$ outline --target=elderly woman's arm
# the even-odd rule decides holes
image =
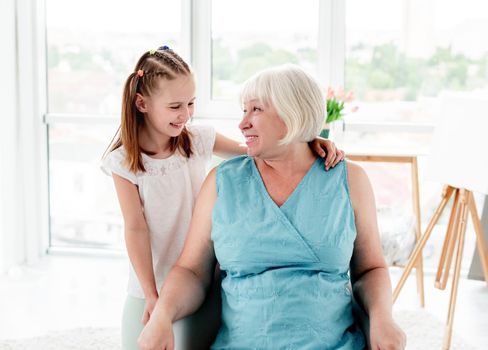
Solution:
[[[376,218],[376,209],[373,191],[367,175],[361,167],[348,161],[347,166],[351,200],[354,209],[357,234],[351,264],[351,277],[354,293],[359,303],[365,310],[369,318],[370,331],[369,336],[372,349],[405,349],[406,339],[405,335],[392,319],[392,302],[391,285],[388,268],[383,257]]]
[[[143,330],[138,341],[141,350],[151,350],[174,349],[172,323],[196,311],[204,301],[207,289],[210,284],[215,265],[215,257],[210,235],[211,231],[211,216],[216,197],[216,168],[208,175],[197,198],[187,238],[182,253],[166,279],[158,300],[150,319]]]

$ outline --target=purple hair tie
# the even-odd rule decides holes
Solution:
[[[166,45],[164,45],[160,47],[157,49],[163,51],[165,50],[169,50],[169,47]]]

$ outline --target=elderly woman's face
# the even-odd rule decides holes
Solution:
[[[278,146],[278,142],[286,135],[287,129],[285,124],[278,114],[273,106],[264,104],[257,100],[252,100],[244,103],[243,110],[243,118],[239,125],[239,127],[245,138],[246,143],[248,147],[248,155],[263,158],[274,154]]]

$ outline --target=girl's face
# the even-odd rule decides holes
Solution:
[[[248,155],[264,159],[273,158],[280,148],[278,143],[286,134],[287,128],[284,122],[279,116],[277,112],[273,106],[264,104],[257,100],[245,101],[243,108],[243,118],[239,125],[241,131],[245,137],[246,143],[248,147]]]
[[[137,93],[136,102],[136,107],[144,114],[146,127],[151,131],[158,133],[169,138],[178,136],[182,131],[184,126],[192,116],[194,112],[195,90],[195,86],[193,76],[184,76],[182,75],[173,80],[169,80],[161,78],[158,83],[158,88],[148,96],[143,96]]]

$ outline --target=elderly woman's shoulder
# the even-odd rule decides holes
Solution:
[[[218,173],[224,173],[229,174],[227,173],[238,175],[240,174],[241,176],[245,174],[252,173],[252,169],[254,165],[254,161],[253,158],[246,155],[241,155],[221,162],[218,166]]]
[[[224,169],[231,169],[243,167],[247,167],[251,166],[254,161],[253,158],[247,155],[241,155],[224,161],[219,164],[219,168]]]
[[[350,183],[354,183],[358,182],[367,181],[368,179],[367,175],[364,169],[357,163],[348,160],[344,162],[346,162],[348,177]]]
[[[370,201],[374,196],[372,190],[371,184],[367,175],[363,168],[358,164],[353,162],[347,161],[348,183],[351,197],[353,205],[355,208],[363,203],[367,203],[371,204]]]

